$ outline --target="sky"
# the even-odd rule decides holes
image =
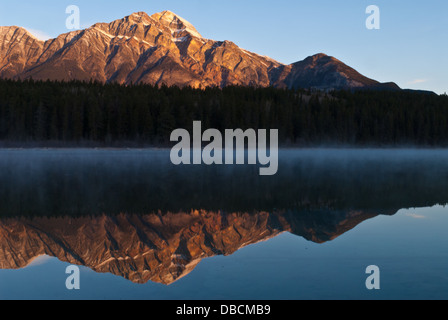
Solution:
[[[41,39],[49,39],[66,32],[67,6],[76,5],[80,8],[81,29],[98,22],[109,22],[139,11],[144,11],[149,14],[169,10],[190,21],[204,37],[216,40],[231,40],[244,49],[268,56],[286,64],[294,63],[316,53],[324,53],[335,57],[370,78],[383,82],[393,81],[403,88],[430,90],[440,94],[448,92],[448,0],[407,1],[401,0],[241,0],[214,1],[206,0],[165,0],[161,1],[143,0],[114,1],[82,0],[24,0],[12,1],[0,0],[0,26],[23,26]],[[370,5],[376,5],[380,11],[380,30],[370,30],[366,28],[366,8]]]

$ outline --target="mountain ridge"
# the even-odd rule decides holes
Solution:
[[[97,23],[85,29],[64,33],[53,39],[43,41],[36,38],[24,28],[16,27],[0,27],[0,78],[71,81],[69,80],[94,80],[105,83],[112,82],[123,84],[145,83],[149,84],[199,88],[210,87],[224,87],[232,85],[285,88],[348,89],[368,88],[383,89],[400,89],[394,82],[384,84],[362,75],[336,58],[320,53],[289,65],[285,65],[273,59],[241,48],[231,41],[217,41],[204,38],[191,23],[170,11],[164,11],[150,16],[144,12],[137,12],[109,23]]]
[[[299,236],[316,243],[331,241],[351,230],[364,221],[376,217],[378,213],[359,210],[324,211],[309,215],[287,212],[227,213],[202,210],[194,210],[190,212],[138,215],[122,214],[115,216],[82,217],[32,218],[0,219],[0,269],[20,269],[26,267],[39,256],[48,255],[67,263],[85,266],[96,272],[115,274],[136,283],[146,283],[150,281],[169,285],[190,274],[202,260],[219,255],[228,256],[249,245],[266,241],[286,232]]]

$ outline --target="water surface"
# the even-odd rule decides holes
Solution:
[[[448,290],[448,212],[444,207],[448,199],[448,150],[339,150],[317,149],[279,151],[279,173],[271,177],[259,176],[257,166],[174,166],[169,162],[169,150],[37,150],[0,150],[0,299],[348,299],[446,299]],[[65,268],[71,264],[81,266],[81,290],[71,291],[65,288]],[[366,268],[375,264],[381,269],[381,290],[366,290]]]

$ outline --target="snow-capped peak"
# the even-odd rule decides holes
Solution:
[[[203,38],[202,36],[191,23],[170,11],[162,11],[164,12],[154,14],[151,17],[171,30],[173,38],[183,38],[188,34],[194,37]]]

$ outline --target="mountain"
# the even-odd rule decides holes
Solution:
[[[12,78],[21,74],[31,66],[38,62],[38,57],[42,55],[44,43],[35,38],[23,28],[15,27],[0,27],[0,76],[3,78]]]
[[[0,78],[54,80],[96,80],[102,82],[116,82],[121,84],[142,83],[200,87],[237,85],[266,87],[271,86],[282,88],[313,87],[321,89],[344,88],[386,88],[399,89],[395,84],[383,84],[363,76],[337,59],[323,54],[319,54],[290,65],[285,65],[270,58],[247,51],[228,41],[216,41],[204,38],[191,23],[168,10],[151,16],[143,12],[138,12],[110,23],[98,23],[86,29],[67,33],[46,41],[38,40],[21,27],[0,27]]]
[[[277,69],[275,74],[272,78],[274,86],[278,87],[295,88],[314,88],[324,90],[330,88],[357,88],[384,89],[399,90],[400,88],[394,83],[381,83],[375,80],[370,79],[362,75],[358,72],[337,59],[320,53],[288,66],[282,66]]]
[[[189,274],[205,258],[220,255],[229,255],[248,245],[270,239],[284,232],[291,232],[318,243],[332,240],[366,220],[377,216],[377,214],[354,210],[340,211],[270,213],[264,212],[250,213],[228,213],[199,210],[188,212],[160,214],[136,215],[124,214],[113,216],[87,217],[72,218],[68,217],[51,218],[41,217],[32,219],[18,218],[0,220],[0,269],[13,269],[24,268],[40,255],[49,255],[67,263],[85,266],[97,272],[114,274],[137,283],[156,282],[168,285]]]

